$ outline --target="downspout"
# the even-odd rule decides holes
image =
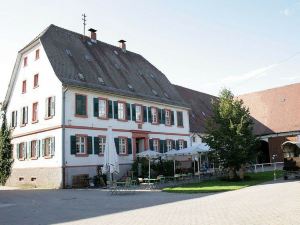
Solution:
[[[68,88],[63,86],[62,92],[63,96],[62,101],[62,149],[62,177],[63,185],[62,183],[63,188],[66,188],[66,183],[65,178],[66,180],[65,171],[66,173],[65,162],[65,95],[68,89]]]

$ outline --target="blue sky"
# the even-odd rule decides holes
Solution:
[[[236,95],[293,83],[300,82],[300,0],[260,0],[238,1],[228,0],[212,1],[138,0],[117,1],[91,0],[82,1],[76,0],[71,1],[67,0],[36,1],[30,0],[16,2],[0,0],[0,25],[1,29],[0,46],[0,67],[1,71],[0,90],[0,101],[3,100],[18,50],[30,41],[51,23],[78,32],[82,32],[81,13],[87,13],[87,26],[98,30],[98,39],[115,45],[119,39],[127,39],[127,49],[141,54],[165,74],[173,83],[204,92],[217,95],[222,87],[230,88]]]

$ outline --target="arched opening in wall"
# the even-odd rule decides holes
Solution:
[[[257,159],[257,163],[270,163],[269,148],[269,143],[266,141],[260,140],[260,145],[258,149]]]

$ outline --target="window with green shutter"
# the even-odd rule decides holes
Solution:
[[[119,138],[114,138],[115,146],[117,154],[119,154]]]
[[[131,104],[127,103],[126,104],[126,118],[127,120],[131,120]]]
[[[145,106],[143,106],[143,122],[147,122],[147,107]]]
[[[183,127],[183,112],[179,111],[177,111],[177,126],[182,127]]]
[[[132,154],[132,139],[130,138],[128,138],[127,141],[128,150],[128,154]]]
[[[114,113],[114,119],[118,119],[118,101],[114,101],[113,103]]]
[[[93,101],[93,106],[94,104],[93,110],[94,108],[93,112],[94,110],[94,117],[98,117],[99,115],[99,99],[98,98],[94,98]]]
[[[87,96],[85,95],[76,94],[75,97],[75,112],[76,116],[85,116],[83,117],[87,116]]]
[[[171,125],[174,125],[174,111],[171,111]]]
[[[108,100],[108,118],[113,118],[113,105],[111,100]]]

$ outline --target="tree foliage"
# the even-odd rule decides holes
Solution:
[[[7,126],[6,116],[4,113],[2,116],[2,122],[0,134],[0,182],[3,186],[5,184],[11,172],[11,167],[13,162],[12,153],[12,147],[10,134],[10,130]]]
[[[218,100],[213,102],[213,114],[211,118],[207,120],[206,127],[206,132],[207,136],[204,137],[204,140],[213,150],[214,157],[218,158],[221,164],[226,168],[230,168],[235,171],[239,169],[243,165],[253,160],[255,156],[255,150],[257,143],[257,139],[253,133],[253,122],[249,113],[249,109],[244,106],[242,100],[235,98],[231,91],[224,89],[220,93]]]

